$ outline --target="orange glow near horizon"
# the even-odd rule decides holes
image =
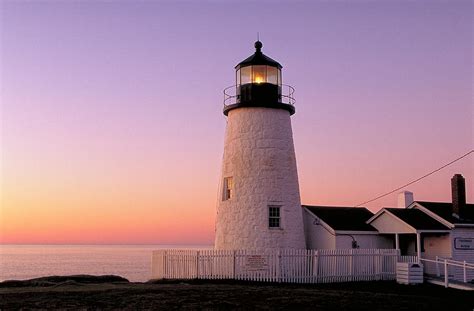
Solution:
[[[10,166],[5,173],[11,177],[4,180],[2,191],[2,203],[0,243],[17,244],[35,244],[39,243],[56,244],[73,243],[86,244],[90,243],[147,244],[177,244],[182,243],[197,244],[210,244],[213,240],[215,201],[215,187],[207,188],[199,184],[189,184],[183,175],[181,181],[179,169],[173,177],[153,176],[154,172],[151,166],[149,171],[122,171],[122,177],[117,176],[117,172],[109,171],[103,175],[104,169],[94,172],[87,168],[70,170],[63,167],[57,162],[56,171],[45,174],[35,174],[31,169],[29,176],[18,176],[22,168]]]

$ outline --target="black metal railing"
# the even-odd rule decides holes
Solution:
[[[238,92],[240,88],[240,85],[233,85],[224,89],[223,94],[224,92],[224,107],[240,103],[240,96]],[[286,104],[294,106],[296,101],[294,95],[295,90],[291,85],[281,84],[281,92],[279,98],[280,103]]]

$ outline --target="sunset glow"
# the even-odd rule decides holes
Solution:
[[[214,239],[214,225],[226,121],[222,113],[223,89],[235,83],[235,65],[253,52],[257,30],[265,44],[265,53],[282,62],[283,82],[296,88],[296,112],[292,120],[302,204],[353,206],[419,177],[472,149],[474,144],[472,89],[472,1],[355,2],[320,2],[274,3],[271,11],[266,3],[172,2],[1,2],[1,178],[0,243],[100,244],[211,244]],[[447,201],[451,200],[450,179],[454,173],[462,173],[466,179],[467,201],[474,203],[474,156],[471,156],[408,188],[418,200]],[[367,205],[374,212],[385,206],[396,206],[395,194]],[[255,76],[256,83],[264,81],[264,77]],[[250,6],[256,14],[247,15]]]

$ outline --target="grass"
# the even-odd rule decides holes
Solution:
[[[413,286],[399,285],[394,282],[382,281],[308,285],[251,283],[227,281],[213,282],[207,281],[128,283],[122,279],[111,279],[107,276],[95,281],[88,277],[84,282],[79,278],[58,278],[54,279],[42,278],[42,282],[38,283],[34,280],[24,282],[22,287],[17,283],[13,286],[8,285],[8,282],[0,283],[0,309],[5,310],[22,308],[27,309],[151,309],[167,309],[242,310],[252,309],[269,310],[423,310],[474,310],[474,293],[461,291],[428,284]]]

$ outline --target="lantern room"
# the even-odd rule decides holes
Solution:
[[[236,85],[257,84],[267,83],[281,87],[281,70],[282,66],[277,62],[263,54],[261,51],[263,45],[259,40],[255,44],[256,51],[255,54],[244,60],[235,67],[236,71]]]
[[[264,107],[282,109],[288,110],[293,115],[295,111],[294,107],[293,88],[282,84],[282,76],[281,71],[282,67],[278,62],[263,54],[262,51],[263,44],[258,40],[255,44],[255,53],[241,62],[235,67],[236,71],[236,84],[224,90],[225,97],[224,100],[224,114],[227,115],[230,110],[241,107]]]

